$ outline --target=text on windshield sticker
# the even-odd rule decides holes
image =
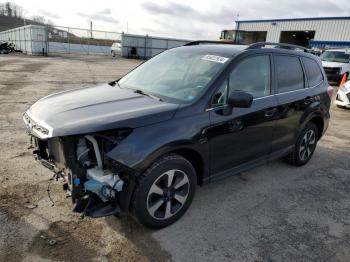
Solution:
[[[213,55],[204,55],[206,56],[202,57],[202,60],[213,61],[211,62],[221,63],[225,63],[229,58]]]

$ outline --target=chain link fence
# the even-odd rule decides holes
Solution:
[[[135,58],[148,59],[168,49],[184,45],[191,40],[159,37],[146,35],[139,35],[115,32],[84,29],[71,27],[55,26],[40,26],[28,25],[30,26],[19,27],[8,31],[0,32],[0,40],[7,41],[15,44],[16,49],[28,54],[42,55],[59,54],[101,55],[110,56],[115,54],[130,58]]]
[[[84,54],[88,55],[92,54],[97,55],[111,55],[111,47],[113,43],[121,43],[121,33],[104,31],[83,29],[79,28],[56,26],[47,26],[48,42],[48,53],[79,54]]]

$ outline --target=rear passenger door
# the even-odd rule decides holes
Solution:
[[[273,61],[274,59],[276,95],[278,105],[277,108],[277,114],[276,127],[273,133],[272,152],[283,154],[286,151],[291,149],[295,143],[301,122],[306,109],[314,102],[315,98],[312,88],[308,86],[301,57],[289,55],[274,54]]]

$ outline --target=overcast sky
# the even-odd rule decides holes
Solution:
[[[127,23],[129,33],[176,37],[186,39],[218,39],[221,30],[234,28],[234,23],[239,13],[239,19],[256,19],[331,16],[350,16],[350,7],[349,0],[251,0],[174,0],[170,1],[122,0],[38,0],[14,0],[14,2],[24,8],[26,16],[41,15],[51,20],[57,25],[86,28],[90,27],[88,21],[92,20],[94,29],[122,32],[127,32]]]

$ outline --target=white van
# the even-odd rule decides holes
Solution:
[[[321,54],[322,65],[326,73],[327,77],[329,81],[334,81],[339,82],[342,78],[345,73],[347,74],[347,78],[349,77],[350,67],[350,49],[330,49]]]

